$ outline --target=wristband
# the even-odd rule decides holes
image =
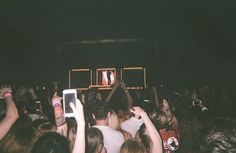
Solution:
[[[3,95],[3,97],[4,99],[13,95],[12,94],[11,92],[5,92]]]

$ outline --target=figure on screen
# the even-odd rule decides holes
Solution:
[[[109,70],[108,69],[107,74],[108,85],[111,85],[111,71]]]
[[[115,79],[115,72],[110,70],[104,70],[106,71],[102,71],[102,83],[101,81],[102,85],[112,85],[114,83]]]

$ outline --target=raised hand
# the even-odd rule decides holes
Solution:
[[[112,88],[116,88],[119,87],[121,82],[119,80],[115,80],[115,81],[112,86],[114,87]]]
[[[0,141],[2,140],[11,128],[12,126],[18,118],[19,116],[18,111],[13,100],[12,95],[12,91],[10,87],[11,86],[9,86],[4,85],[0,87],[0,98],[5,100],[6,104],[6,114],[4,118],[0,121],[0,131],[1,129],[0,136]]]
[[[34,94],[34,89],[30,88],[28,88],[28,92],[31,94]]]
[[[150,150],[151,153],[160,153],[164,152],[162,150],[162,140],[158,132],[152,122],[149,118],[147,114],[139,107],[132,107],[134,108],[130,109],[130,112],[134,113],[136,117],[141,117],[144,122],[145,126],[146,126],[147,132],[152,142],[152,148]]]
[[[20,98],[22,95],[23,95],[27,93],[27,88],[23,86],[24,87],[22,87],[18,90],[18,94]]]
[[[35,93],[33,88],[28,88],[27,91],[32,95],[33,99],[38,99],[37,95]]]
[[[76,135],[75,144],[73,150],[73,152],[71,153],[84,153],[85,151],[85,124],[84,115],[83,106],[79,100],[77,98],[76,102],[76,106],[72,103],[70,103],[70,107],[72,108],[74,115],[75,118],[77,123],[77,131]]]
[[[76,120],[78,125],[85,125],[84,116],[83,106],[78,98],[76,101],[76,106],[72,103],[70,103],[70,107],[72,108],[74,115],[74,116]]]
[[[0,99],[5,99],[7,97],[12,95],[12,91],[10,86],[4,85],[0,87]]]
[[[130,109],[130,112],[134,114],[136,118],[139,118],[144,112],[145,114],[144,110],[139,107],[134,107]]]

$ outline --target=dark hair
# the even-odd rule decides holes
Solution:
[[[153,120],[155,127],[159,130],[165,129],[169,129],[170,127],[170,121],[167,120],[168,116],[167,118],[167,114],[165,110],[159,110]]]
[[[109,106],[108,108],[107,104],[100,102],[96,104],[93,111],[93,114],[96,120],[100,120],[108,118],[107,117],[107,115],[109,111]]]
[[[204,153],[235,153],[236,151],[236,131],[234,130],[225,130],[221,131],[214,131],[209,133],[206,137],[203,145],[201,145],[201,152]]]
[[[35,141],[37,140],[39,136],[39,132],[34,128],[33,128],[31,124],[31,120],[29,118],[21,116],[13,126],[8,133],[1,142],[0,145],[0,152],[3,153],[16,153],[20,152],[21,153],[30,153],[31,150]]]
[[[86,152],[89,153],[96,153],[100,151],[100,149],[101,149],[103,148],[99,148],[101,144],[102,145],[104,144],[103,139],[103,135],[101,131],[98,128],[92,127],[88,129],[87,138],[87,148]]]
[[[120,153],[147,153],[147,152],[143,144],[138,139],[132,138],[127,140],[122,144],[122,145],[120,149]]]
[[[37,129],[41,134],[48,132],[55,132],[56,130],[56,125],[48,121],[46,121],[42,123],[37,127]]]
[[[32,153],[70,153],[70,149],[69,142],[65,137],[55,132],[50,132],[43,134],[35,143],[31,152]]]
[[[226,119],[216,119],[218,125],[215,125],[205,137],[201,144],[200,149],[202,153],[235,153],[236,151],[236,123],[234,120]]]
[[[144,123],[140,126],[139,133],[139,137],[141,141],[145,147],[148,153],[149,151],[150,153],[150,145],[151,139],[150,138],[146,133],[146,127]]]

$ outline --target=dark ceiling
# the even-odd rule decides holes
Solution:
[[[65,73],[70,67],[85,67],[106,66],[106,61],[108,66],[113,65],[143,65],[153,69],[159,69],[154,73],[166,73],[162,77],[184,77],[193,76],[197,74],[207,74],[208,79],[216,75],[220,75],[219,79],[231,77],[235,77],[235,58],[236,22],[235,18],[236,14],[235,7],[236,2],[233,0],[224,1],[214,0],[157,0],[153,1],[135,0],[60,0],[56,1],[48,0],[33,1],[28,0],[18,1],[12,1],[2,0],[0,7],[0,40],[1,59],[0,63],[1,73],[1,78],[9,80],[13,79],[22,80],[29,80],[53,78]],[[138,39],[145,40],[129,43],[86,44],[81,45],[81,41],[86,40],[102,40],[105,39],[111,40],[114,39]]]

